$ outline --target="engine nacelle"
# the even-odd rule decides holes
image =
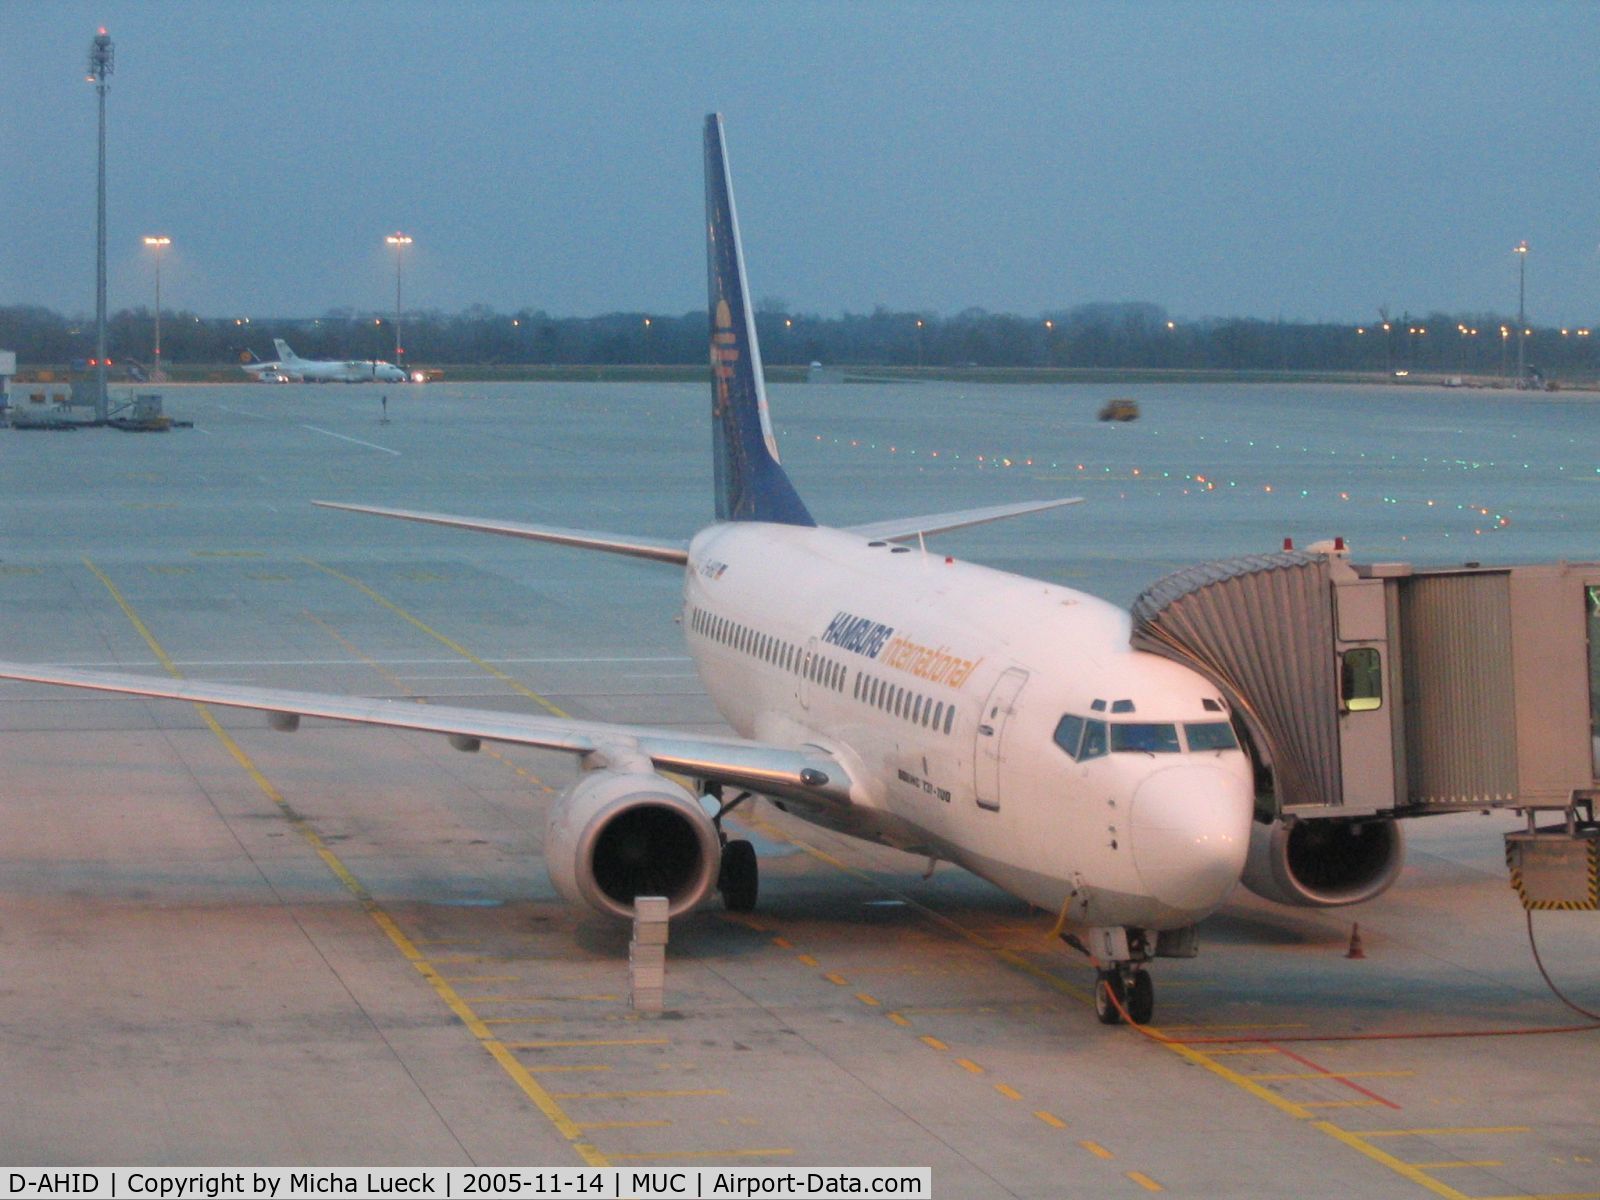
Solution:
[[[1398,878],[1404,859],[1402,834],[1393,818],[1317,818],[1252,825],[1250,850],[1241,882],[1255,894],[1282,904],[1311,907],[1334,907],[1364,902],[1382,893]]]
[[[716,829],[696,799],[680,785],[652,771],[601,770],[585,773],[557,797],[548,813],[544,850],[549,875],[560,895],[622,919],[633,918],[633,901],[640,895],[666,896],[671,916],[692,908],[717,884],[722,850]]]

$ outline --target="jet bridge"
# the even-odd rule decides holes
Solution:
[[[1382,819],[1477,809],[1565,810],[1567,821],[1547,831],[1552,837],[1574,836],[1593,825],[1593,800],[1600,786],[1600,562],[1424,568],[1402,563],[1355,564],[1338,548],[1326,552],[1289,550],[1195,565],[1158,580],[1133,605],[1133,645],[1187,664],[1213,680],[1229,698],[1261,765],[1260,817],[1289,827],[1312,818],[1341,818],[1347,828],[1371,827]]]

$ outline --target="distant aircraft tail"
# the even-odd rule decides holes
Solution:
[[[295,361],[297,357],[287,343],[282,339],[274,338],[273,343],[280,362],[290,362]]]
[[[720,114],[707,116],[704,135],[711,360],[713,400],[713,442],[717,519],[759,521],[814,527],[815,523],[781,466],[769,416],[756,331],[747,286]]]

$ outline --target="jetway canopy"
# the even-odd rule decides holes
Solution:
[[[1305,816],[1409,814],[1489,807],[1560,806],[1596,793],[1600,739],[1600,563],[1422,569],[1403,563],[1351,564],[1344,554],[1288,551],[1200,564],[1169,575],[1148,588],[1134,603],[1133,645],[1193,666],[1226,692],[1273,775],[1273,801],[1281,813]]]

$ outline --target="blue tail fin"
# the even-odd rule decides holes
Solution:
[[[706,200],[716,513],[719,520],[744,520],[808,526],[816,525],[780,464],[765,395],[760,354],[748,293],[720,114],[710,114],[705,125]]]

